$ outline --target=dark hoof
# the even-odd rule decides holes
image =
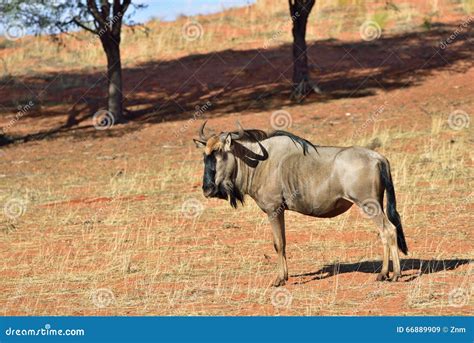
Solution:
[[[388,274],[379,273],[377,276],[377,279],[375,280],[380,281],[386,281],[388,278]]]
[[[273,286],[276,287],[284,286],[286,282],[284,281],[286,280],[279,278],[281,277],[277,277],[275,281],[273,282]]]

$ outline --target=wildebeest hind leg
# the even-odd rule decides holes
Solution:
[[[389,275],[389,269],[390,247],[390,239],[389,234],[386,223],[388,220],[383,212],[376,214],[372,219],[376,224],[378,228],[383,247],[383,258],[382,267],[380,272],[377,276],[377,281],[383,281],[388,279]]]
[[[395,226],[390,223],[387,217],[385,217],[385,224],[386,230],[388,234],[390,248],[391,256],[393,264],[393,274],[390,280],[396,282],[401,275],[401,270],[399,257],[397,243],[397,235]]]
[[[373,218],[377,224],[379,228],[383,244],[383,249],[384,253],[382,269],[380,273],[377,278],[378,281],[380,281],[388,279],[392,281],[397,281],[401,274],[400,262],[398,253],[397,242],[396,229],[390,222],[385,214],[381,211],[377,216]],[[391,257],[393,264],[393,276],[389,279],[388,275],[389,259]]]

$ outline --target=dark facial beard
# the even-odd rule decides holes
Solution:
[[[231,184],[230,182],[226,184],[220,184],[219,187],[218,197],[222,199],[228,199],[232,207],[237,208],[237,201],[239,201],[242,205],[244,202],[244,196],[241,191],[237,188],[233,182]]]

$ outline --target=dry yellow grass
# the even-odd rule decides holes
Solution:
[[[337,218],[322,220],[291,213],[287,215],[288,251],[291,280],[287,287],[276,290],[269,286],[275,272],[275,261],[270,232],[264,216],[251,199],[235,212],[226,202],[203,199],[200,188],[202,161],[191,142],[198,122],[178,140],[172,134],[183,122],[170,121],[152,125],[137,123],[113,127],[105,132],[73,131],[59,137],[10,146],[1,150],[0,205],[12,204],[19,215],[15,219],[4,215],[0,220],[0,315],[387,315],[439,315],[470,314],[472,310],[472,262],[428,273],[420,266],[404,272],[417,276],[412,282],[376,283],[370,266],[381,259],[381,248],[375,226],[355,209]],[[474,109],[466,81],[473,72],[469,69],[465,74],[449,71],[434,75],[423,84],[390,92],[379,91],[365,98],[349,98],[291,106],[286,109],[293,115],[293,132],[322,145],[368,145],[376,139],[381,143],[379,151],[391,160],[399,207],[413,260],[434,261],[472,259],[473,157],[473,125],[457,131],[448,126],[448,114],[459,107],[472,114]],[[150,23],[150,34],[125,32],[123,47],[125,65],[227,49],[259,48],[278,31],[275,21],[285,25],[287,13],[285,1],[273,7],[268,0],[259,2],[250,9],[232,10],[208,17],[196,17],[204,31],[203,39],[191,45],[184,42],[181,29],[189,18],[182,18],[174,23]],[[66,38],[67,48],[58,55],[56,46],[45,39],[26,38],[14,44],[15,54],[1,53],[11,74],[18,75],[75,69],[103,68],[103,57],[99,46],[83,47],[88,43]],[[309,40],[339,37],[345,32],[356,36],[358,27],[365,19],[382,18],[379,7],[367,8],[362,1],[318,2],[312,20],[317,23],[309,32]],[[231,127],[237,115],[247,127],[269,128],[271,109],[226,115],[212,120],[214,126]],[[397,13],[392,9],[385,29],[394,30],[421,25],[425,11],[405,3]],[[13,132],[33,132],[42,127],[37,118],[27,117],[13,128]],[[458,288],[467,291],[469,296],[460,307],[452,306],[449,295]],[[313,273],[326,265],[340,271],[331,277],[313,280]],[[379,118],[360,130],[377,106],[387,100],[389,104]],[[291,41],[286,31],[270,43],[277,45]],[[442,82],[450,89],[461,83],[460,92],[440,90],[435,87]],[[328,16],[338,14],[335,24],[320,30]],[[187,215],[190,206],[196,208],[198,216]],[[415,102],[423,93],[427,106]],[[354,22],[346,23],[345,18],[358,13]],[[275,292],[280,292],[282,302],[275,304]],[[344,272],[345,264],[355,264],[351,271]],[[436,1],[428,2],[430,10],[436,10]],[[66,116],[58,116],[57,123],[63,123]],[[45,113],[55,112],[51,106],[44,109]],[[340,7],[352,9],[341,14]]]
[[[191,188],[200,179],[201,161],[191,146],[152,147],[136,138],[155,136],[150,127],[138,133],[125,135],[119,144],[115,138],[74,143],[74,150],[64,149],[67,139],[41,143],[37,148],[19,147],[8,150],[7,158],[14,163],[2,166],[6,177],[1,178],[2,203],[14,196],[26,202],[25,214],[16,220],[3,220],[0,238],[3,253],[0,301],[4,314],[48,315],[71,314],[196,315],[224,315],[241,313],[318,315],[353,314],[383,314],[391,308],[379,308],[377,302],[403,298],[401,314],[445,314],[460,310],[449,305],[447,296],[452,287],[468,287],[473,278],[471,268],[463,267],[454,275],[449,270],[425,275],[408,284],[374,283],[374,275],[362,273],[343,274],[301,285],[290,285],[291,306],[275,307],[270,303],[274,289],[268,286],[274,272],[274,263],[266,260],[263,255],[273,256],[270,231],[262,214],[249,198],[245,207],[234,212],[226,203],[202,198],[199,187]],[[471,215],[464,200],[473,186],[471,162],[472,129],[453,134],[445,118],[433,117],[432,125],[414,130],[381,129],[375,126],[353,143],[365,145],[377,137],[384,143],[380,151],[389,157],[393,167],[401,213],[414,256],[429,259],[472,258],[472,251],[456,252],[445,248],[455,242],[472,241]],[[374,225],[352,209],[350,214],[327,220],[319,220],[290,213],[287,217],[289,242],[290,274],[311,272],[326,264],[380,260],[380,246]],[[195,198],[202,206],[202,214],[189,218],[183,213],[183,202]],[[97,307],[93,300],[96,291],[114,294],[104,308]],[[328,139],[319,133],[307,137],[320,142]],[[354,234],[360,240],[342,239],[344,233]],[[41,148],[46,145],[57,153],[52,157]],[[34,149],[27,159],[17,160],[28,149]],[[419,143],[412,150],[405,150],[412,140]],[[333,143],[348,145],[347,137]],[[451,219],[458,225],[445,230]],[[116,149],[122,144],[128,145],[124,152]],[[111,201],[86,201],[109,197]]]
[[[164,22],[153,20],[147,23],[146,28],[124,28],[122,42],[123,66],[130,67],[152,61],[161,61],[193,54],[207,53],[229,49],[245,49],[251,46],[261,49],[291,42],[291,25],[286,1],[276,2],[269,0],[258,0],[255,5],[239,9],[231,9],[210,16],[180,17],[174,22]],[[359,27],[366,20],[375,21],[386,32],[408,31],[422,28],[425,19],[431,14],[433,22],[455,12],[462,16],[472,14],[473,8],[473,0],[464,0],[459,4],[451,4],[440,9],[437,1],[421,2],[410,2],[389,6],[382,0],[370,2],[355,0],[336,1],[317,1],[308,25],[307,40],[312,41],[317,39],[342,38],[359,39]],[[62,35],[64,46],[60,46],[47,37],[26,37],[17,41],[0,40],[0,45],[6,47],[5,51],[0,51],[1,63],[5,73],[16,76],[21,75],[41,74],[61,70],[87,70],[104,69],[106,60],[98,39],[92,35],[84,32],[79,32],[70,36]],[[192,30],[199,31],[200,39],[189,41],[183,32],[190,23],[198,23]]]

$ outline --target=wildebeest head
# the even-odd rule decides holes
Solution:
[[[237,122],[238,130],[233,132],[223,132],[206,136],[204,132],[206,120],[202,125],[199,131],[199,139],[194,139],[196,146],[204,149],[204,161],[203,192],[206,197],[213,197],[223,199],[228,199],[233,207],[237,207],[237,200],[243,203],[243,195],[242,191],[236,183],[239,161],[251,168],[256,168],[261,161],[265,161],[268,157],[268,151],[260,142],[269,138],[280,136],[285,136],[291,139],[295,145],[302,147],[304,156],[308,152],[310,147],[317,151],[315,147],[311,142],[285,131],[277,130],[270,133],[255,129],[244,130],[241,125]]]
[[[243,202],[243,195],[241,191],[237,186],[235,182],[237,171],[237,162],[236,157],[243,148],[237,141],[246,135],[246,133],[238,122],[238,131],[234,132],[224,132],[207,136],[203,133],[206,122],[204,122],[199,131],[199,139],[193,139],[198,148],[204,148],[203,159],[204,159],[203,192],[206,197],[210,197],[224,199],[228,199],[233,207],[237,207],[237,201]]]

